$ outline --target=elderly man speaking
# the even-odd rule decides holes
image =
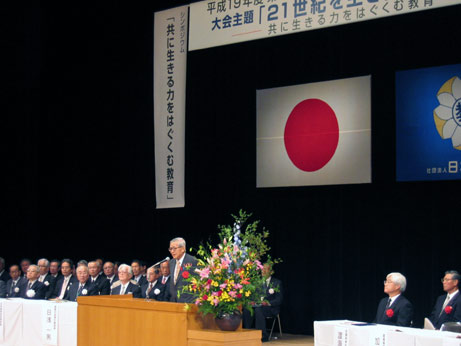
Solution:
[[[383,298],[380,302],[378,306],[375,322],[380,324],[411,327],[413,318],[413,306],[402,294],[406,288],[406,278],[400,273],[389,273],[384,282],[384,292],[388,294],[388,298]]]

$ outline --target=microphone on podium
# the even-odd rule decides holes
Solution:
[[[166,258],[158,262],[151,266],[154,267],[155,267],[159,265],[164,262],[171,260],[169,259],[171,258],[167,257]]]

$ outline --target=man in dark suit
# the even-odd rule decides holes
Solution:
[[[98,290],[98,294],[103,295],[109,295],[110,293],[110,284],[105,275],[100,275],[101,272],[99,262],[95,261],[92,261],[88,263],[88,267],[90,276],[90,281],[97,286]]]
[[[147,269],[147,281],[141,288],[142,298],[154,299],[158,301],[163,301],[164,299],[166,289],[166,285],[162,284],[159,279],[160,275],[160,270],[157,268],[151,267]]]
[[[52,299],[64,299],[65,294],[68,286],[78,283],[77,278],[72,274],[73,264],[72,260],[68,259],[63,259],[61,262],[61,270],[62,276],[59,277],[56,282],[55,288],[53,292],[50,297]]]
[[[389,273],[384,282],[384,292],[389,295],[387,298],[383,298],[379,303],[375,320],[375,323],[389,325],[410,327],[412,325],[413,315],[413,306],[402,294],[406,288],[406,278],[400,273]]]
[[[0,281],[4,281],[6,285],[6,283],[11,278],[10,276],[5,269],[5,261],[1,256],[0,258]]]
[[[456,271],[452,270],[453,271],[447,271],[442,279],[443,288],[446,294],[439,296],[436,302],[433,310],[429,318],[436,329],[440,329],[443,324],[447,322],[461,322],[461,296],[458,287],[460,278],[460,274]]]
[[[40,270],[40,275],[38,279],[38,280],[46,286],[47,290],[46,289],[45,299],[49,299],[49,298],[52,294],[54,290],[56,282],[56,278],[52,276],[49,272],[49,270],[50,262],[45,258],[41,258],[43,259],[38,260],[37,264]]]
[[[56,259],[54,259],[50,261],[49,273],[55,278],[57,279],[60,275],[61,277],[60,269],[61,261]]]
[[[19,265],[11,265],[10,268],[10,273],[11,279],[7,281],[6,287],[6,291],[7,297],[11,298],[16,297],[20,297],[21,295],[20,290],[23,285],[23,283],[27,281],[21,274],[21,272],[19,268]]]
[[[110,295],[117,295],[132,294],[134,298],[141,298],[142,296],[140,287],[138,285],[131,281],[133,274],[132,268],[126,264],[121,264],[118,269],[119,280],[112,285]]]
[[[115,273],[115,267],[113,262],[108,261],[106,262],[105,262],[103,266],[103,270],[104,274],[109,282],[109,287],[114,283],[119,280],[117,275]]]
[[[29,265],[27,272],[27,281],[22,284],[21,291],[21,297],[27,299],[45,299],[46,292],[47,288],[44,284],[38,281],[40,275],[40,271],[38,265]]]
[[[160,280],[162,284],[166,285],[170,277],[169,262],[170,261],[165,261],[160,264],[161,277]]]
[[[283,293],[281,281],[279,279],[272,277],[273,272],[272,267],[269,263],[265,263],[262,270],[262,274],[265,279],[264,288],[265,296],[260,306],[255,306],[253,316],[251,316],[250,312],[246,310],[243,311],[243,327],[248,329],[251,328],[254,320],[255,324],[255,328],[262,331],[262,342],[268,341],[268,337],[269,337],[266,326],[266,317],[275,317],[280,313],[280,309],[283,299]]]
[[[6,298],[6,283],[2,280],[0,280],[0,298]]]
[[[143,265],[142,261],[136,259],[132,261],[131,267],[133,271],[133,280],[135,280],[140,287],[146,283],[147,281],[146,277],[142,274],[142,271]]]
[[[194,302],[194,298],[190,293],[182,293],[185,282],[183,276],[185,271],[193,272],[197,265],[197,259],[194,257],[186,253],[186,243],[184,239],[178,237],[171,240],[169,250],[173,258],[173,259],[169,261],[169,268],[171,275],[170,280],[168,280],[167,297],[170,302],[185,302],[190,303]]]
[[[93,296],[99,294],[98,286],[90,281],[89,278],[90,276],[88,267],[84,266],[85,265],[80,265],[76,270],[76,274],[78,281],[76,284],[68,285],[64,298],[65,300],[76,301],[78,296]]]
[[[24,277],[27,278],[27,272],[29,265],[30,267],[31,261],[27,258],[23,258],[20,263],[21,270]]]

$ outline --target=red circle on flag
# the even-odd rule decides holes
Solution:
[[[296,105],[290,114],[286,123],[284,134],[284,141],[286,150],[289,157],[295,166],[301,170],[309,172],[317,171],[326,165],[332,158],[336,150],[339,139],[339,128],[336,116],[332,108],[324,101],[317,99],[306,99]]]

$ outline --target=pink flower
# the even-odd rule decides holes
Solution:
[[[228,286],[226,285],[228,284],[224,283],[219,286],[221,289],[224,289]]]
[[[244,287],[239,283],[237,283],[234,285],[235,289],[240,289]]]
[[[206,267],[202,270],[201,270],[199,274],[201,279],[208,278],[209,276],[210,271],[209,267]]]
[[[236,297],[237,293],[236,291],[229,291],[229,296],[233,297],[234,299]]]

